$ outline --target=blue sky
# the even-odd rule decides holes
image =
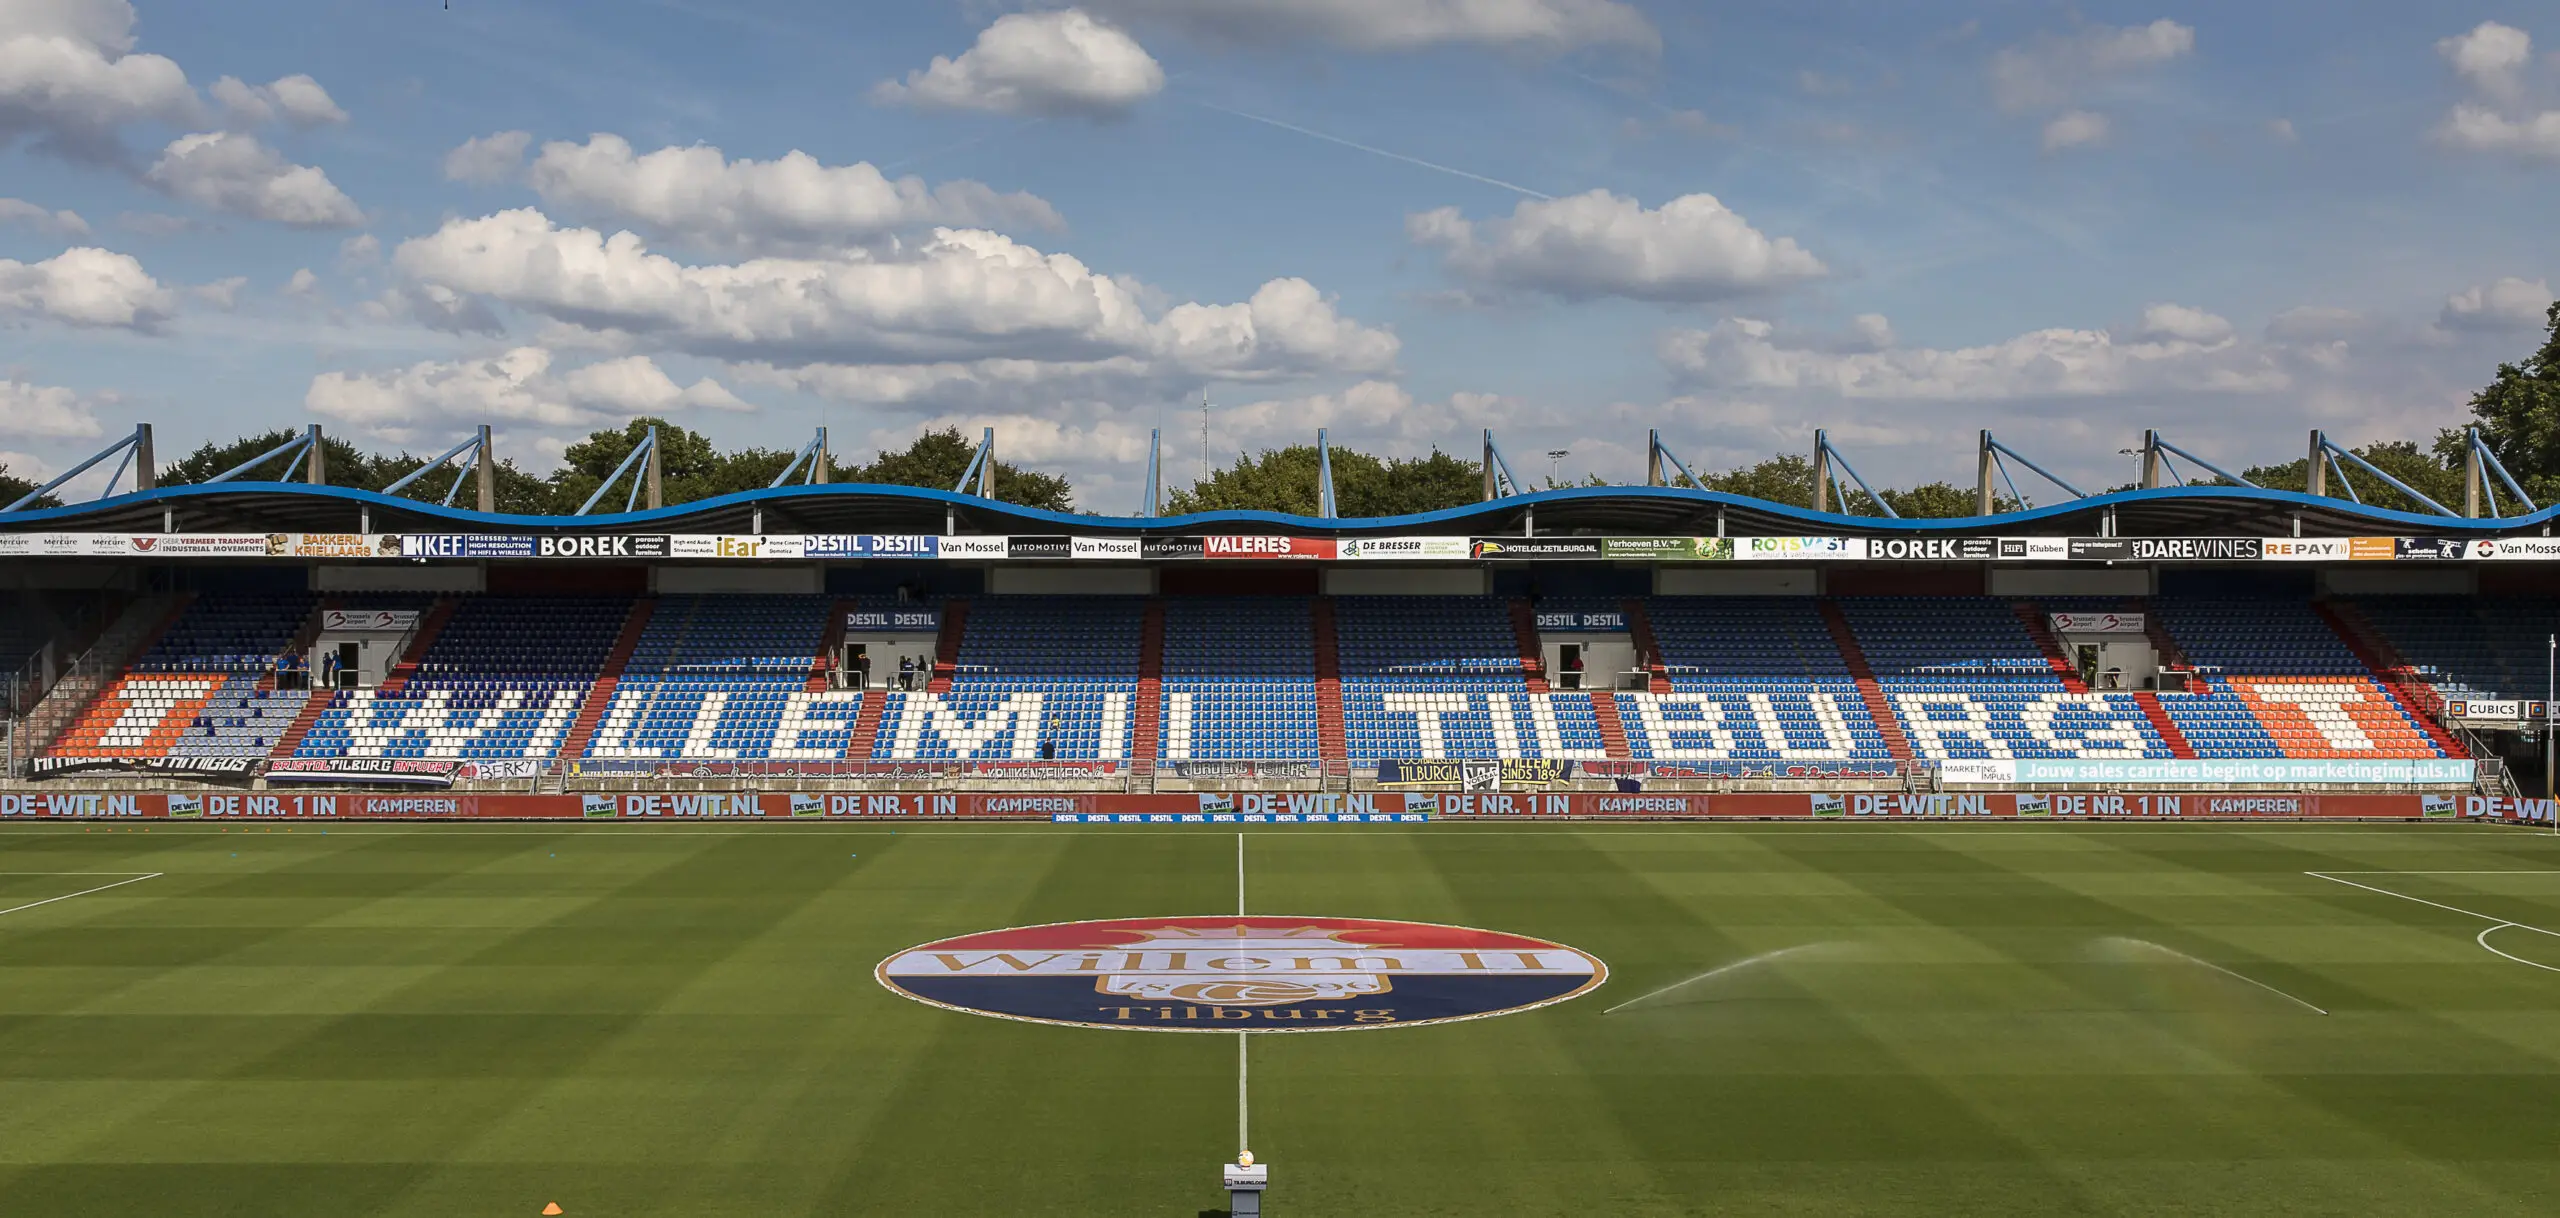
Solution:
[[[484,420],[519,461],[544,469],[565,441],[638,412],[665,413],[730,442],[796,446],[821,421],[857,453],[944,423],[997,426],[1007,456],[1072,473],[1088,507],[1132,506],[1148,428],[1163,424],[1173,476],[1196,473],[1203,387],[1217,456],[1334,434],[1378,450],[1466,452],[1492,426],[1517,466],[1637,478],[1649,426],[1697,467],[1801,448],[1824,425],[1872,478],[1964,480],[1980,426],[2078,479],[2122,482],[2142,426],[2234,463],[2289,458],[2315,425],[2353,441],[2433,434],[2500,361],[2529,352],[2560,266],[2547,215],[2560,171],[2560,16],[2546,6],[1683,4],[1612,0],[1093,0],[1082,8],[736,0],[177,3],[0,0],[0,459],[21,471],[59,468],[139,418],[158,424],[164,453],[256,428],[316,420],[365,444],[433,452]]]

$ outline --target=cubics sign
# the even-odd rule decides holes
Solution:
[[[921,945],[883,960],[874,973],[884,986],[906,997],[946,1009],[1033,1022],[1168,1032],[1315,1032],[1450,1022],[1525,1011],[1575,998],[1606,981],[1604,962],[1580,950],[1525,936],[1429,923],[1256,915],[1142,918],[1061,923],[972,934]]]

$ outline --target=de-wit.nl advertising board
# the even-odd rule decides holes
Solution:
[[[1590,792],[1202,792],[1175,794],[890,792],[869,793],[721,791],[535,795],[517,794],[253,792],[117,792],[0,790],[0,820],[289,822],[380,820],[719,821],[970,820],[1001,819],[1110,824],[1227,823],[1413,823],[1444,819],[1796,819],[1868,822],[1906,820],[2288,820],[2317,819],[2467,820],[2552,823],[2552,801],[2425,793],[2372,794],[2158,791],[2062,793],[1998,792],[1897,793],[1885,792],[1594,793]]]

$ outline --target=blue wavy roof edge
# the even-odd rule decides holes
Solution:
[[[401,510],[452,523],[458,533],[475,528],[622,529],[673,520],[711,509],[843,496],[865,496],[996,513],[1066,532],[1079,527],[1166,533],[1205,532],[1226,525],[1276,526],[1320,535],[1348,529],[1428,532],[1492,512],[1593,500],[1664,500],[1742,508],[1804,523],[1812,536],[1848,530],[1920,533],[1936,530],[1971,531],[2031,525],[2098,508],[2187,500],[2259,504],[2284,509],[2310,508],[2392,526],[2418,526],[2432,533],[2492,534],[2539,526],[2560,516],[2560,503],[2523,516],[2472,519],[2399,511],[2298,492],[2240,487],[2172,487],[2121,491],[1985,517],[1893,518],[1815,511],[1760,499],[1683,487],[1623,486],[1558,488],[1429,512],[1386,517],[1328,518],[1259,511],[1216,511],[1164,517],[1114,516],[1043,510],[928,487],[849,483],[757,489],[644,511],[568,516],[486,513],[351,488],[284,482],[231,482],[171,486],[56,507],[0,514],[0,528],[65,522],[107,509],[149,505],[179,506],[190,500],[244,494],[293,494]]]

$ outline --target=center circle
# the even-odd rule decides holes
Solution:
[[[1578,949],[1530,936],[1433,923],[1336,917],[1206,915],[1073,921],[987,931],[938,940],[895,953],[875,967],[875,979],[899,995],[945,1009],[1029,1022],[1163,1032],[1299,1032],[1344,1031],[1452,1022],[1530,1010],[1572,999],[1601,985],[1608,975],[1604,961]]]

